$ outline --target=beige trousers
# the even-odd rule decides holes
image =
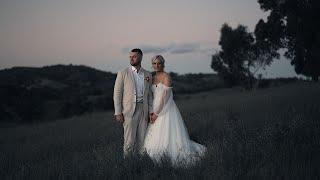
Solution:
[[[124,157],[130,153],[135,153],[140,151],[144,142],[144,139],[147,127],[148,122],[146,120],[145,115],[143,109],[143,103],[136,103],[135,113],[134,111],[133,117],[125,117],[125,120],[123,124],[124,132],[124,146],[123,144]]]

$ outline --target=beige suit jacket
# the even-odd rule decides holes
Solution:
[[[136,87],[131,67],[129,67],[122,70],[118,71],[114,87],[114,95],[113,93],[114,107],[115,115],[119,115],[119,114],[123,113],[124,117],[132,117],[134,113],[136,104]],[[152,74],[141,67],[141,69],[140,69],[144,74],[145,79],[144,80],[144,86],[143,107],[145,116],[147,121],[149,117],[149,113],[153,112],[152,102],[153,100],[153,96],[151,88],[152,86]]]

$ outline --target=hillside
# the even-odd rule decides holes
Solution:
[[[0,95],[1,101],[0,106],[1,116],[0,121],[11,122],[34,122],[43,119],[49,120],[66,117],[96,110],[106,110],[112,108],[112,97],[108,96],[113,92],[113,83],[115,78],[115,74],[80,65],[55,65],[38,68],[26,67],[16,67],[9,69],[0,70]]]
[[[86,113],[104,111],[113,109],[113,88],[116,74],[95,69],[87,66],[69,64],[71,65],[58,65],[46,66],[37,68],[33,67],[16,67],[0,70],[0,123],[18,124],[25,123],[49,121],[57,119],[66,118]],[[190,94],[228,87],[216,74],[205,74],[201,73],[195,74],[186,74],[180,75],[174,72],[170,72],[173,82],[174,89],[173,90],[175,95]],[[276,79],[262,79],[258,81],[257,87],[265,88],[299,81],[295,78],[278,78]]]
[[[114,82],[116,77],[115,73],[106,72],[82,65],[53,65],[38,68],[30,67],[16,67],[8,69],[0,70],[0,122],[15,123],[41,122],[45,119],[47,121],[61,118],[65,118],[90,112],[95,112],[109,110],[113,109],[113,102],[112,98]],[[215,74],[195,74],[179,75],[175,73],[171,73],[175,86],[175,93],[179,94],[186,93],[192,93],[222,87],[224,85]]]

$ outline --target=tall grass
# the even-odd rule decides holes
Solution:
[[[59,121],[39,124],[21,126],[13,128],[2,128],[0,134],[0,179],[320,179],[320,172],[320,118],[320,101],[316,90],[320,90],[319,86],[306,87],[301,85],[296,86],[296,90],[292,90],[292,86],[277,88],[249,93],[236,90],[229,90],[218,92],[212,92],[205,94],[190,96],[189,101],[181,99],[177,101],[188,128],[191,139],[207,146],[208,152],[202,161],[190,168],[175,168],[171,166],[168,160],[164,159],[162,165],[154,164],[150,158],[145,155],[128,157],[128,159],[123,159],[122,154],[123,130],[121,125],[113,121],[111,112],[94,113]],[[208,103],[202,107],[198,101]],[[195,105],[184,104],[191,100]],[[219,100],[220,96],[224,96],[224,100]],[[256,118],[260,116],[263,121]],[[300,95],[303,89],[303,96]]]

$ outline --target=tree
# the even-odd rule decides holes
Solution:
[[[219,76],[221,77],[231,86],[240,84],[241,85],[245,85],[249,88],[252,88],[254,79],[255,81],[254,75],[260,68],[264,68],[266,65],[270,65],[274,57],[278,57],[280,55],[264,43],[256,43],[254,34],[247,31],[247,27],[243,25],[239,25],[237,28],[233,29],[227,24],[223,24],[221,30],[221,34],[219,44],[221,46],[221,50],[213,55],[212,58],[211,68],[216,71],[217,71]]]
[[[262,10],[270,12],[266,22],[264,20],[260,20],[256,26],[256,31],[259,35],[259,39],[256,40],[263,42],[276,49],[282,48],[286,48],[285,56],[291,60],[291,64],[294,65],[296,73],[311,77],[314,81],[318,81],[320,74],[320,30],[319,32],[320,24],[320,0],[257,0]]]

